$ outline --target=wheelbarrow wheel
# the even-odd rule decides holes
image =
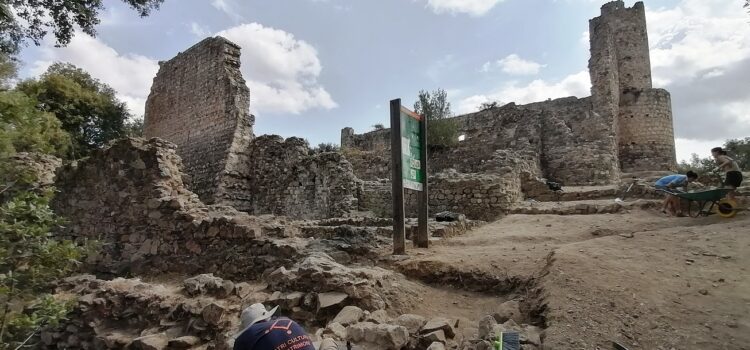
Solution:
[[[726,218],[731,218],[737,215],[737,203],[733,200],[727,199],[723,199],[718,203],[716,211],[721,217]]]

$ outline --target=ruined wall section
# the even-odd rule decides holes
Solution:
[[[618,152],[614,124],[609,116],[605,117],[595,112],[592,97],[580,99],[572,97],[553,100],[525,105],[521,107],[540,111],[541,131],[541,167],[545,178],[568,185],[603,185],[617,182],[619,178]]]
[[[93,271],[121,276],[129,272],[135,273],[158,274],[164,272],[199,273],[213,272],[226,277],[240,276],[247,278],[258,277],[264,269],[284,265],[299,257],[298,252],[301,248],[281,239],[273,238],[285,235],[285,227],[265,219],[253,217],[229,207],[207,206],[193,193],[185,187],[180,169],[182,165],[174,145],[159,139],[124,139],[80,162],[61,168],[57,174],[56,186],[59,191],[52,204],[54,210],[69,222],[58,234],[63,237],[79,241],[95,239],[101,247],[96,256],[90,258],[88,262]]]
[[[243,154],[238,155],[238,162],[240,166],[225,177],[225,195],[222,200],[222,204],[230,205],[239,210],[254,214],[269,214],[282,215],[300,219],[316,219],[342,216],[359,208],[357,198],[362,186],[360,181],[354,173],[351,164],[338,152],[312,154],[308,144],[304,139],[294,137],[286,139],[276,135],[263,135],[254,139]]]
[[[619,137],[619,151],[623,172],[639,171],[646,169],[675,170],[677,166],[674,139],[673,123],[670,94],[664,89],[649,89],[647,90],[630,90],[622,96],[620,108]]]
[[[504,214],[516,203],[524,199],[518,172],[511,170],[502,174],[480,174],[476,173],[466,174],[450,170],[432,175],[429,180],[431,186],[429,194],[430,215],[445,211],[462,212],[468,219],[490,221],[495,220]],[[392,208],[391,185],[389,181],[366,182],[361,198],[361,204],[364,210],[369,210],[382,217],[392,217]],[[417,217],[418,202],[417,193],[410,190],[405,190],[405,212],[407,217]]]
[[[155,78],[146,105],[144,133],[147,138],[160,137],[177,145],[177,151],[183,160],[186,172],[191,178],[191,189],[206,203],[215,203],[217,194],[221,195],[221,176],[224,171],[235,167],[233,154],[246,147],[252,137],[253,118],[249,113],[249,91],[240,72],[240,47],[222,37],[213,37],[202,41],[168,61],[160,63],[160,69]]]

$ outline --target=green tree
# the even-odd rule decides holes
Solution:
[[[48,206],[51,190],[41,195],[30,191],[22,191],[0,206],[0,349],[16,349],[25,344],[45,325],[55,325],[66,316],[70,306],[65,302],[57,301],[48,294],[52,282],[71,273],[83,255],[84,249],[69,241],[56,240],[50,231],[61,223]]]
[[[746,170],[746,171],[750,170],[750,137],[747,137],[743,139],[733,139],[726,141],[724,147],[729,155],[737,162],[741,169]]]
[[[478,110],[481,111],[483,111],[500,107],[500,103],[496,101],[491,101],[493,102],[485,102],[483,103],[478,106]]]
[[[419,92],[418,99],[414,106],[415,112],[425,117],[427,121],[427,143],[430,148],[443,148],[457,145],[458,141],[458,123],[453,117],[450,104],[447,100],[447,92],[441,88],[431,93],[423,90]]]
[[[141,118],[137,119],[130,120],[125,122],[124,129],[124,136],[131,137],[143,137],[144,133],[144,120]]]
[[[21,92],[12,90],[10,91],[0,91],[0,159],[18,152],[37,152],[63,156],[70,145],[70,139],[68,135],[62,128],[62,124],[53,114],[37,110],[37,101]]]
[[[7,55],[0,53],[0,91],[5,91],[10,89],[12,79],[16,78],[17,71],[17,67],[15,62]]]
[[[72,146],[69,153],[69,158],[76,159],[88,155],[91,151],[102,147],[110,140],[126,136],[126,122],[130,117],[126,104],[116,98],[115,92],[112,88],[92,77],[86,72],[70,64],[54,63],[41,77],[20,82],[17,89],[36,99],[40,110],[53,113],[62,124],[63,129],[69,133],[72,139]]]
[[[313,153],[338,152],[340,148],[337,144],[329,143],[319,143],[318,146],[312,149]]]
[[[57,46],[65,46],[69,44],[77,28],[88,35],[96,36],[95,26],[99,24],[99,14],[104,8],[103,0],[1,0],[0,5],[0,52],[12,55],[18,53],[22,45],[29,41],[39,45],[48,32],[52,30]],[[152,10],[157,10],[164,0],[122,0],[143,17],[148,16]]]

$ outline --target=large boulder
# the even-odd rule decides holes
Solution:
[[[340,324],[343,326],[348,326],[357,323],[362,319],[364,315],[364,311],[358,307],[354,306],[345,306],[332,321]]]
[[[183,287],[186,293],[191,296],[204,295],[211,295],[221,297],[226,297],[232,294],[234,290],[234,284],[232,281],[224,280],[211,274],[203,274],[183,280]]]
[[[417,334],[427,322],[425,318],[421,316],[412,314],[405,314],[396,318],[393,323],[404,327],[408,330],[410,334]]]
[[[348,327],[347,330],[347,340],[361,347],[369,349],[397,350],[403,348],[409,342],[409,332],[405,327],[401,326],[386,324],[376,324],[369,322],[361,322]]]

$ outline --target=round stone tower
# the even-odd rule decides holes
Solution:
[[[676,166],[675,148],[670,94],[664,89],[652,89],[652,81],[645,9],[643,2],[637,2],[630,8],[626,8],[623,1],[612,1],[602,6],[600,16],[591,20],[590,25],[592,59],[590,65],[593,87],[592,93],[600,101],[611,104],[618,141],[618,154],[622,171],[626,172],[656,170],[673,170]]]

